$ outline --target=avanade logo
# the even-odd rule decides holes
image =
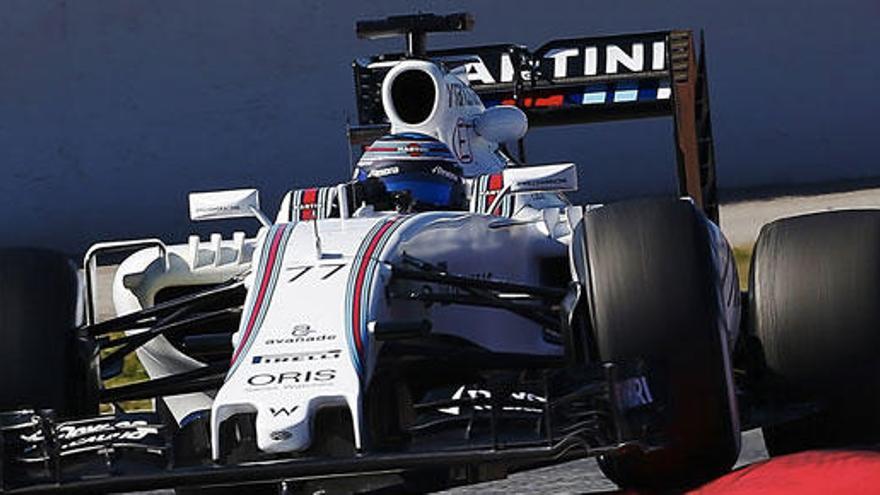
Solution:
[[[331,341],[336,340],[336,334],[319,332],[313,328],[308,324],[296,324],[290,332],[291,337],[281,338],[272,338],[265,341],[266,345],[279,344],[288,344],[312,342]]]

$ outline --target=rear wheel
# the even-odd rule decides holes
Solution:
[[[769,454],[778,455],[813,448],[875,443],[880,440],[880,393],[880,362],[877,358],[880,347],[880,209],[830,212],[783,219],[767,225],[762,229],[755,247],[750,278],[750,327],[761,343],[765,364],[762,380],[769,399],[782,403],[811,402],[821,407],[821,413],[789,423],[763,428],[764,438]]]
[[[0,249],[0,339],[3,343],[0,350],[0,410],[19,407],[52,408],[62,417],[96,414],[98,410],[97,387],[98,382],[93,345],[78,336],[76,329],[78,290],[77,275],[71,262],[61,254],[45,250],[20,248],[16,249]]]
[[[659,364],[665,389],[656,394],[666,403],[663,431],[667,446],[651,452],[633,451],[600,458],[600,467],[611,480],[625,488],[661,489],[680,488],[707,480],[726,472],[736,460],[739,448],[739,429],[727,350],[729,331],[725,309],[738,309],[738,297],[725,291],[724,282],[735,285],[735,267],[719,267],[717,252],[720,234],[711,232],[714,227],[692,203],[681,200],[639,200],[612,204],[587,212],[574,242],[580,242],[581,277],[587,289],[590,317],[599,359],[603,361],[623,361],[640,358]]]

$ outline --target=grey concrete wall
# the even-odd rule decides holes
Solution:
[[[706,28],[716,137],[722,188],[800,181],[804,182],[880,175],[876,149],[880,34],[880,4],[874,0],[724,1],[638,0],[607,2],[569,0],[521,2],[494,0],[475,1],[155,0],[3,0],[0,18],[0,244],[54,245],[70,251],[81,250],[93,240],[152,235],[180,241],[194,227],[186,218],[186,191],[255,185],[262,190],[267,209],[274,209],[285,189],[341,181],[350,173],[343,124],[355,115],[349,61],[355,56],[398,48],[396,41],[370,43],[354,39],[354,20],[420,10],[446,12],[469,9],[478,19],[474,34],[434,36],[432,46],[517,41],[533,46],[557,37],[679,27]],[[583,199],[605,199],[626,194],[655,192],[672,188],[670,126],[665,120],[536,132],[530,139],[529,158],[536,161],[574,159],[582,167]]]

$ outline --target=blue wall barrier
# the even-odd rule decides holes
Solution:
[[[230,225],[193,226],[187,219],[187,191],[252,186],[262,190],[265,209],[274,211],[284,191],[296,187],[339,182],[350,176],[345,130],[346,119],[355,120],[350,61],[356,56],[400,48],[397,40],[366,42],[354,38],[354,20],[416,11],[472,11],[477,21],[474,33],[435,35],[429,42],[437,47],[496,42],[518,42],[534,47],[552,38],[671,28],[706,28],[720,182],[723,188],[880,176],[877,154],[880,65],[878,61],[880,4],[875,1],[667,1],[583,2],[435,1],[215,0],[5,0],[0,17],[0,245],[44,245],[77,253],[96,240],[156,235],[180,243],[189,231],[230,230]],[[575,160],[581,169],[581,200],[600,201],[631,194],[653,194],[674,188],[670,122],[655,120],[575,128],[541,129],[528,138],[528,158],[535,162]]]

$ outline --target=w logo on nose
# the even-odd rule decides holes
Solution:
[[[282,415],[288,417],[292,415],[298,408],[298,406],[293,406],[289,408],[284,407],[276,408],[268,408],[273,417],[277,417]]]

